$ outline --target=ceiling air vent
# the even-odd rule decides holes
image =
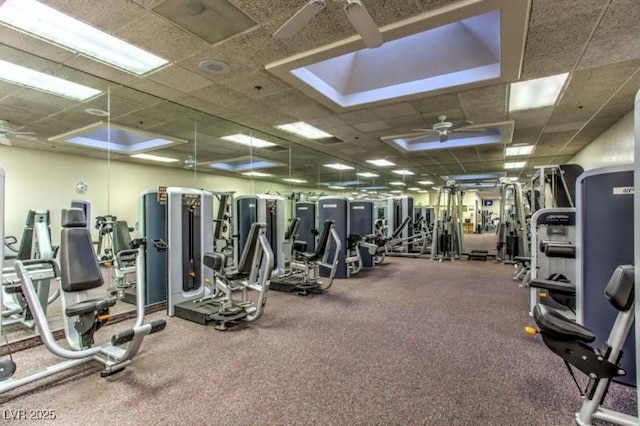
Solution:
[[[226,0],[166,0],[152,9],[155,12],[202,39],[212,44],[228,38],[252,27],[257,23]]]

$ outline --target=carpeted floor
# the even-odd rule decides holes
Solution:
[[[307,297],[271,292],[263,318],[244,328],[223,332],[171,317],[165,331],[149,337],[132,365],[123,372],[104,380],[97,375],[101,367],[91,365],[0,396],[3,410],[55,410],[56,424],[192,425],[571,425],[581,399],[561,360],[545,347],[539,338],[524,335],[523,326],[533,324],[528,315],[528,291],[510,279],[514,268],[488,261],[435,262],[424,259],[391,258],[384,265],[347,280],[337,280],[327,294]],[[41,347],[14,354],[20,376],[39,365],[44,366],[54,359]],[[627,412],[635,411],[635,391],[613,384],[610,394],[610,404]],[[165,317],[163,313],[154,313],[148,319]]]

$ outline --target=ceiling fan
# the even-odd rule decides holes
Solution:
[[[383,42],[382,36],[377,26],[363,5],[361,0],[333,0],[331,1],[344,3],[344,10],[349,20],[363,39],[363,41],[367,48],[374,48],[380,46]],[[327,0],[310,0],[295,14],[276,31],[273,36],[278,39],[287,39],[291,37],[309,23],[313,17],[326,7]]]
[[[472,121],[466,120],[454,123],[447,121],[446,115],[440,115],[438,118],[439,122],[433,124],[431,129],[412,129],[415,131],[421,133],[405,139],[410,140],[421,138],[429,134],[438,134],[440,142],[446,142],[451,133],[474,132],[484,131],[484,129],[479,128],[467,129],[467,127],[474,124]]]
[[[31,141],[35,141],[38,139],[34,136],[35,132],[19,132],[14,130],[11,126],[9,122],[0,119],[0,145],[11,146],[11,140],[8,138],[13,137]]]

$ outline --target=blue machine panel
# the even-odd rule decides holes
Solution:
[[[606,169],[586,172],[578,182],[579,196],[578,200],[579,230],[581,237],[578,242],[581,253],[578,264],[578,284],[583,286],[579,288],[578,303],[582,302],[582,312],[583,324],[594,332],[597,340],[591,345],[598,347],[606,340],[614,323],[617,312],[604,296],[604,290],[613,272],[618,265],[634,263],[634,242],[633,191],[628,190],[634,186],[633,170],[617,171]],[[631,385],[635,385],[636,379],[634,329],[629,334],[623,349],[624,353],[622,365],[628,374],[615,380]]]
[[[162,302],[167,299],[167,251],[160,251],[155,248],[153,244],[153,240],[161,240],[165,242],[168,240],[167,231],[167,218],[166,205],[160,204],[157,199],[157,191],[146,192],[142,197],[143,219],[143,225],[142,234],[146,239],[145,251],[146,305]]]
[[[314,252],[316,244],[316,235],[314,235],[313,231],[318,229],[316,223],[316,204],[313,202],[299,202],[295,204],[295,217],[299,217],[300,221],[298,232],[299,236],[297,238],[298,240],[307,242],[307,252]]]
[[[352,201],[350,204],[350,234],[355,234],[361,237],[375,233],[373,221],[374,213],[374,203],[371,201]],[[373,258],[366,249],[359,248],[362,259],[363,267],[373,267]]]
[[[236,199],[237,206],[236,204],[237,225],[236,232],[238,236],[238,241],[237,256],[239,257],[243,250],[246,242],[251,225],[257,221],[257,197],[240,197]]]
[[[345,198],[341,197],[329,198],[321,197],[318,201],[318,226],[321,228],[327,220],[333,220],[335,223],[335,229],[341,241],[342,249],[338,257],[339,261],[336,273],[335,278],[347,278],[347,268],[345,263],[347,238],[349,231],[348,227],[349,223],[348,219],[349,211],[349,201]],[[324,268],[320,268],[320,274],[325,277],[329,275],[328,269]],[[334,254],[332,247],[329,258],[332,258]]]

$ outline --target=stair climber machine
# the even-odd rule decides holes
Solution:
[[[51,243],[50,219],[49,210],[30,210],[28,213],[19,248],[14,256],[4,262],[4,271],[2,281],[2,303],[0,303],[3,326],[17,324],[33,330],[36,324],[20,284],[20,279],[10,261],[14,259],[25,261],[32,259],[50,260],[56,258],[57,250]],[[48,305],[52,304],[61,294],[58,288],[50,295],[50,281],[54,278],[52,269],[46,264],[37,264],[26,267],[29,273],[34,285],[42,310],[46,314]]]
[[[464,244],[462,228],[462,200],[463,194],[454,181],[448,181],[446,185],[439,187],[437,194],[437,201],[435,209],[436,215],[434,223],[431,253],[431,259],[440,261],[447,260],[454,260],[459,259],[464,250]],[[472,250],[471,254],[479,254]]]
[[[273,254],[266,236],[266,223],[251,223],[238,260],[233,267],[228,266],[227,257],[224,253],[213,253],[213,194],[206,191],[182,188],[167,188],[168,248],[168,277],[167,312],[169,316],[175,316],[202,324],[213,324],[217,330],[226,330],[231,326],[257,320],[262,314],[266,301],[274,260]]]
[[[296,217],[291,220],[285,236],[283,251],[289,254],[290,260],[285,272],[271,280],[271,289],[279,291],[308,295],[310,293],[320,293],[330,289],[338,266],[338,256],[341,251],[340,241],[335,229],[334,223],[330,221],[325,222],[314,250],[309,251],[306,241],[295,239],[300,237],[299,231],[302,220]],[[319,269],[324,266],[331,269],[327,279],[321,278]],[[331,258],[330,251],[334,246],[333,255]],[[313,234],[309,234],[314,238]]]
[[[131,363],[146,336],[164,329],[166,324],[164,320],[157,320],[150,323],[144,323],[144,280],[138,282],[138,298],[136,322],[133,327],[113,335],[109,341],[99,344],[94,342],[94,332],[107,324],[109,317],[109,309],[117,303],[115,298],[89,298],[88,290],[100,288],[104,283],[91,238],[90,231],[87,227],[83,210],[75,208],[62,209],[62,226],[60,244],[60,264],[52,259],[15,260],[15,267],[22,289],[45,347],[51,353],[66,360],[21,378],[15,378],[16,364],[12,357],[0,361],[0,394],[92,361],[99,361],[104,367],[101,376],[109,376],[122,370]],[[28,268],[34,265],[48,265],[59,283],[61,290],[62,314],[64,318],[64,331],[67,348],[57,343],[50,328]],[[0,225],[4,219],[0,209]]]

